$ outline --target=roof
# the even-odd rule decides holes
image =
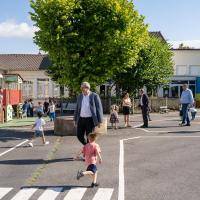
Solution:
[[[152,32],[149,32],[150,36],[153,36],[159,38],[165,42],[166,42],[165,38],[164,37],[160,31],[156,31]]]
[[[33,71],[44,70],[48,68],[51,64],[50,60],[47,55],[37,54],[0,54],[0,69],[11,71]]]

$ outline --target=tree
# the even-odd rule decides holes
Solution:
[[[154,89],[161,85],[163,85],[169,83],[170,79],[172,76],[174,71],[173,68],[173,63],[172,59],[173,53],[169,44],[165,42],[160,39],[153,36],[151,36],[148,45],[140,51],[138,60],[136,65],[135,66],[133,65],[131,69],[125,73],[119,73],[115,76],[114,77],[116,84],[120,85],[123,90],[126,90],[133,93],[140,88],[144,86],[145,86],[150,89]]]
[[[116,73],[123,72],[135,65],[138,58],[138,53],[144,46],[148,38],[147,26],[144,23],[144,17],[140,15],[134,8],[132,1],[124,0],[30,0],[33,11],[30,16],[38,29],[34,38],[34,42],[44,51],[48,53],[53,64],[48,71],[50,75],[54,80],[63,85],[67,85],[77,91],[82,81],[89,81],[93,87],[104,83]]]

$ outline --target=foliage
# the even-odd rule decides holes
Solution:
[[[120,85],[123,89],[133,93],[140,88],[144,87],[145,86],[150,89],[154,89],[161,85],[167,84],[170,80],[173,74],[173,63],[172,59],[173,53],[172,53],[170,45],[162,40],[158,38],[151,36],[148,45],[140,51],[139,56],[139,58],[136,65],[135,66],[133,65],[131,69],[125,73],[118,73],[114,78],[116,82],[116,84]]]
[[[48,71],[52,78],[59,83],[70,87],[77,91],[82,81],[89,81],[93,87],[104,83],[115,74],[121,72],[125,72],[134,65],[135,65],[138,59],[138,53],[144,46],[148,38],[147,26],[144,23],[144,17],[140,15],[134,8],[133,2],[128,0],[31,0],[30,3],[33,10],[30,14],[33,21],[38,29],[34,38],[35,43],[44,51],[48,53],[53,64]]]

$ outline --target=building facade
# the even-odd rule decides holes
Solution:
[[[53,97],[58,98],[56,97],[60,97],[60,86],[51,80],[46,71],[47,69],[51,64],[51,63],[47,55],[35,54],[1,54],[0,57],[0,68],[4,68],[2,74],[17,74],[21,76],[23,80],[22,89],[23,99],[27,99],[42,100],[46,98]],[[68,96],[68,92],[66,87],[64,92],[66,97]]]
[[[174,98],[179,98],[181,94],[182,90],[181,86],[185,83],[187,83],[189,87],[192,91],[194,96],[198,98],[200,91],[200,49],[172,49],[173,53],[174,53],[173,57],[174,65],[174,75],[171,79],[171,81],[169,85],[169,87],[164,87],[159,89],[158,96],[166,96]]]

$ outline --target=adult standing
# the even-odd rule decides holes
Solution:
[[[194,104],[194,100],[193,95],[191,90],[189,89],[187,84],[183,84],[182,89],[183,89],[180,100],[182,113],[182,121],[180,125],[181,126],[191,126],[190,121],[188,113],[190,106],[192,106]]]
[[[28,117],[33,117],[34,113],[33,114],[34,107],[33,100],[31,99],[29,99],[29,103],[27,104],[29,104],[28,109],[27,113],[28,111]]]
[[[74,116],[75,126],[77,126],[77,137],[82,144],[84,145],[88,143],[88,140],[84,138],[90,133],[95,130],[96,127],[100,127],[100,125],[103,121],[103,111],[101,101],[98,94],[95,93],[90,91],[90,84],[87,82],[83,82],[81,85],[82,94],[79,95],[77,99],[77,103],[75,112]]]
[[[45,100],[43,104],[44,112],[45,115],[48,115],[49,109],[49,103],[47,99],[45,97]]]
[[[124,118],[125,127],[131,127],[130,124],[129,116],[130,114],[130,109],[132,105],[131,100],[129,96],[129,93],[126,93],[123,98],[122,103],[123,112]]]
[[[143,128],[147,128],[148,126],[148,120],[149,104],[149,99],[147,95],[146,93],[145,95],[144,89],[140,89],[140,101],[139,105],[140,105],[142,111],[143,121],[144,124],[140,127]]]

